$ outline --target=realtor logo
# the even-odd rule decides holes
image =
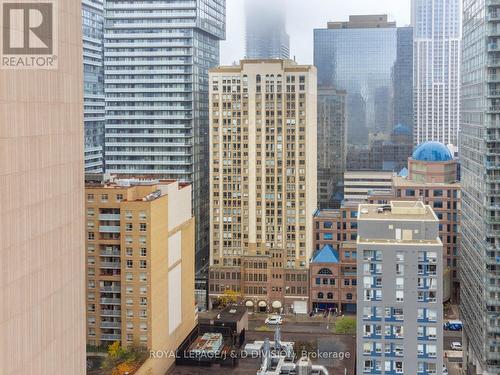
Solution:
[[[1,38],[2,42],[0,68],[36,69],[37,68],[52,69],[56,68],[57,56],[54,55],[56,44],[56,27],[54,13],[54,6],[53,1],[48,2],[32,3],[20,1],[16,2],[0,0],[2,14],[1,18],[3,25]]]

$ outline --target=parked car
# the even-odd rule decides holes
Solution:
[[[463,327],[463,325],[462,321],[456,320],[452,320],[454,321],[449,321],[445,323],[443,327],[445,329],[443,330],[457,331],[461,331]]]
[[[443,364],[443,366],[442,375],[446,375],[450,374],[448,372],[447,366]]]
[[[269,316],[265,321],[265,324],[272,325],[281,325],[283,322],[283,320],[281,316],[277,315],[271,315],[273,316]]]
[[[462,344],[459,342],[452,342],[451,345],[451,349],[453,350],[457,350],[461,351],[462,349]]]

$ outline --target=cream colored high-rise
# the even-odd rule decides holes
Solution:
[[[316,181],[317,83],[316,68],[308,65],[297,65],[293,60],[242,60],[239,65],[219,67],[210,71],[210,127],[211,251],[210,294],[212,302],[228,288],[237,291],[248,306],[254,306],[264,310],[273,306],[288,309],[301,308],[307,301],[307,269],[312,250],[312,217],[317,204]]]
[[[53,70],[30,69],[26,70],[0,69],[0,374],[5,375],[85,375],[84,245],[83,216],[83,113],[81,6],[80,2],[64,0],[54,7],[54,19],[58,20],[59,30],[55,39],[58,52],[58,68]],[[0,26],[0,33],[6,32]]]
[[[87,265],[87,343],[92,346],[106,347],[115,341],[120,341],[123,346],[140,345],[152,350],[167,350],[175,351],[194,328],[196,323],[194,292],[194,280],[195,264],[194,260],[195,220],[191,215],[191,186],[174,181],[138,180],[113,180],[102,183],[92,183],[87,180],[86,191],[87,238],[86,243]],[[164,374],[175,360],[171,357],[151,360],[146,363],[145,368],[153,368],[153,374]]]

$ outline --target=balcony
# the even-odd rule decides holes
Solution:
[[[487,76],[487,81],[490,82],[500,82],[500,73],[499,75],[495,74],[491,74]]]
[[[121,335],[119,334],[101,334],[100,339],[104,341],[117,341],[121,340]]]
[[[121,317],[121,310],[112,310],[104,309],[102,310],[101,311],[100,316]]]
[[[100,288],[101,293],[102,292],[110,292],[119,293],[121,292],[121,288],[118,286],[104,286]]]
[[[120,221],[120,214],[100,214],[99,216],[99,220],[106,221]]]
[[[101,328],[114,329],[121,329],[121,322],[105,322],[101,321],[100,326]]]
[[[100,251],[100,256],[107,257],[119,257],[121,256],[120,251],[119,249],[115,249],[111,250],[106,249]]]
[[[100,268],[103,269],[121,269],[121,263],[119,262],[100,262]]]
[[[500,51],[500,45],[496,43],[488,43],[488,50],[489,52],[493,52]]]
[[[99,228],[99,232],[102,233],[120,233],[120,226],[100,226]]]
[[[486,21],[491,22],[496,22],[500,21],[500,14],[495,12],[492,12],[486,16]]]
[[[121,305],[121,299],[119,298],[101,298],[100,300],[100,304],[118,305]]]

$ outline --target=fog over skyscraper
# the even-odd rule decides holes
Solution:
[[[428,141],[438,141],[445,144],[457,144],[460,112],[460,63],[461,29],[461,0],[412,0],[412,25],[414,29],[414,108],[415,112],[414,137],[414,143],[418,144]]]
[[[286,31],[286,13],[285,15],[286,3],[282,0],[275,0],[271,1],[265,0],[245,0],[246,34],[246,58],[253,59],[261,59],[278,58],[285,59],[290,57],[289,36]]]
[[[403,32],[396,27],[396,23],[388,21],[387,15],[354,15],[349,17],[349,22],[329,22],[326,28],[314,30],[314,64],[318,69],[318,84],[322,87],[333,87],[347,91],[346,106],[348,144],[368,145],[369,132],[381,132],[390,134],[394,124],[393,113],[400,111],[393,107],[393,99],[397,91],[399,104],[411,101],[411,92],[407,93],[408,99],[404,98],[404,92],[394,87],[393,75],[395,71],[400,72],[410,71],[412,62],[400,57],[411,54],[411,44],[400,43],[402,33],[408,32],[406,27]]]

